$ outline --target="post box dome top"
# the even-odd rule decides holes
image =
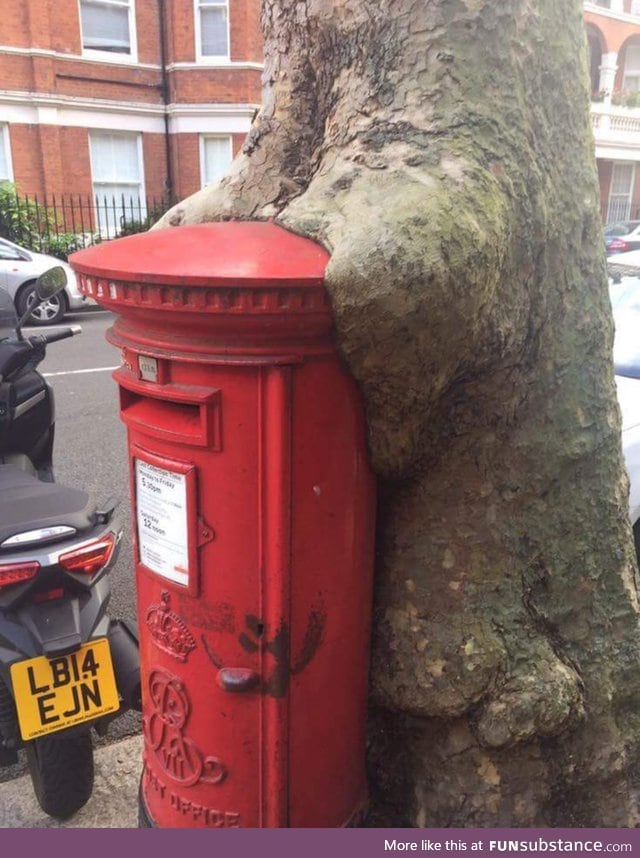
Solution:
[[[256,222],[228,221],[157,230],[99,244],[73,254],[70,258],[71,266],[81,274],[118,281],[187,286],[282,286],[295,285],[322,286],[329,253],[317,243],[294,234],[271,222]]]

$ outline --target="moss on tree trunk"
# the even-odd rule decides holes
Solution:
[[[266,44],[265,101],[244,148],[221,184],[195,195],[169,212],[162,225],[235,217],[268,218],[322,242],[333,254],[327,273],[341,349],[365,396],[372,460],[380,479],[379,543],[371,686],[372,718],[370,766],[376,823],[430,826],[636,826],[640,696],[638,605],[611,359],[612,327],[606,284],[588,99],[586,45],[579,0],[263,0]]]

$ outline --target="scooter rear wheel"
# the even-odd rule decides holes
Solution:
[[[28,764],[36,797],[43,811],[54,818],[65,819],[77,812],[89,800],[93,788],[94,774],[92,742],[90,732],[68,737],[44,737],[28,743],[26,747]]]

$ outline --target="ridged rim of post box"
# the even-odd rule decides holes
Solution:
[[[322,246],[306,238],[298,236],[271,222],[249,222],[229,221],[151,231],[99,244],[73,254],[69,261],[75,271],[86,276],[120,282],[199,287],[252,288],[299,286],[322,287],[329,254]]]
[[[103,243],[73,254],[69,260],[78,277],[80,291],[102,305],[119,313],[153,311],[221,316],[288,317],[314,319],[324,327],[331,326],[330,300],[324,286],[324,274],[330,256],[322,246],[270,222],[229,221],[157,230]]]

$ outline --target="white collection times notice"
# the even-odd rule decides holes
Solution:
[[[136,514],[140,562],[154,572],[171,581],[187,586],[189,582],[189,558],[186,475],[155,466],[141,459],[135,459],[136,496]]]

